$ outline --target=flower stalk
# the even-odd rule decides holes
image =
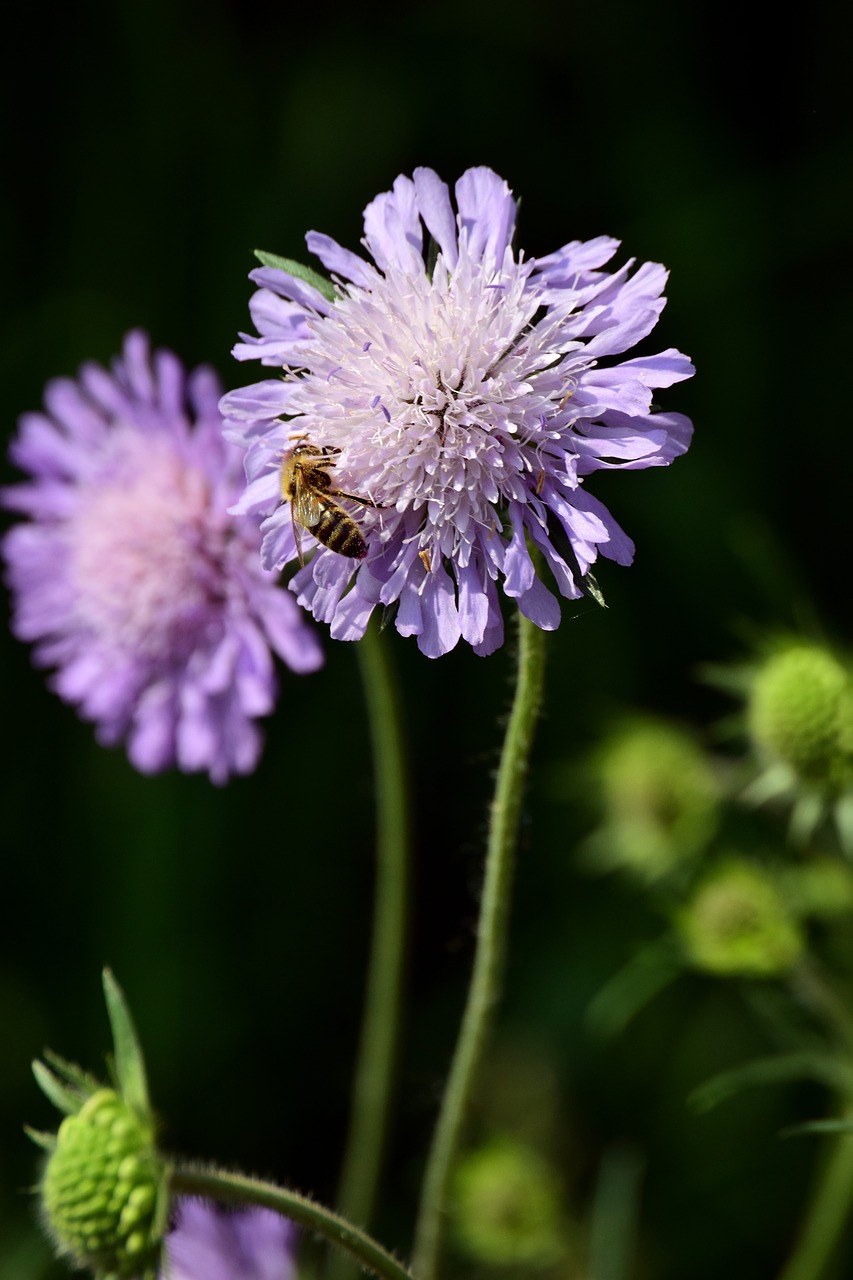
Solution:
[[[170,1177],[172,1194],[196,1196],[242,1205],[260,1205],[274,1210],[327,1240],[349,1254],[365,1271],[383,1280],[411,1280],[411,1274],[403,1264],[363,1231],[339,1215],[301,1194],[265,1181],[213,1168],[177,1166]]]
[[[490,817],[485,876],[473,972],[467,1002],[424,1179],[414,1248],[413,1273],[418,1280],[436,1280],[448,1187],[479,1066],[501,990],[505,955],[515,851],[524,785],[544,684],[545,641],[543,632],[519,612],[518,663],[516,691],[502,751]]]
[[[830,1149],[825,1155],[794,1250],[780,1274],[779,1280],[819,1280],[834,1254],[842,1233],[848,1222],[853,1201],[853,1141],[848,1133],[842,1133],[832,1139]],[[850,1119],[850,1098],[844,1101],[843,1111],[845,1118]]]
[[[401,1018],[401,994],[408,892],[409,832],[403,737],[398,696],[385,640],[371,627],[357,647],[372,742],[377,813],[377,855],[373,926],[363,1023],[354,1078],[352,1110],[337,1199],[341,1212],[356,1222],[368,1224],[372,1218],[388,1121],[388,1115]],[[349,1258],[339,1253],[330,1258],[328,1280],[344,1280],[355,1273]]]

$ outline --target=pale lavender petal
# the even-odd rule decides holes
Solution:
[[[413,181],[401,176],[396,180],[392,191],[378,196],[364,210],[365,241],[378,266],[384,271],[392,265],[410,272],[423,271],[422,247],[422,234]]]
[[[426,168],[419,168],[414,171],[413,179],[420,213],[428,230],[438,246],[448,267],[452,270],[458,262],[457,229],[448,187],[433,170]]]
[[[261,288],[253,295],[249,305],[251,318],[261,336],[277,338],[291,344],[299,339],[310,336],[307,319],[310,312],[301,302],[282,297],[270,288]]]
[[[223,417],[252,421],[259,419],[267,419],[271,422],[276,418],[288,412],[293,396],[292,385],[280,379],[270,379],[225,394],[220,400],[219,409]]]
[[[14,601],[13,630],[34,645],[34,662],[55,668],[51,686],[94,724],[99,742],[125,742],[131,762],[147,773],[170,767],[205,771],[217,782],[254,767],[261,746],[256,719],[273,709],[277,685],[272,654],[277,651],[295,670],[312,671],[320,661],[318,645],[292,598],[259,565],[261,539],[256,520],[229,518],[226,508],[243,497],[242,450],[226,442],[217,405],[222,391],[212,371],[203,367],[188,376],[174,354],[150,351],[146,334],[133,332],[110,373],[95,364],[84,365],[77,386],[64,379],[49,385],[47,400],[58,416],[26,415],[11,451],[28,478],[2,493],[3,504],[32,517],[9,533],[1,545]],[[249,489],[248,501],[274,508],[280,494],[277,466]]]
[[[467,247],[470,257],[481,257],[492,264],[499,265],[511,243],[515,225],[516,203],[506,182],[485,166],[467,170],[458,181],[455,189],[459,211],[460,227],[467,235]]]
[[[577,282],[589,272],[601,267],[611,259],[620,246],[620,241],[607,236],[600,236],[585,242],[579,241],[570,242],[554,253],[535,260],[536,269],[549,279],[549,283],[563,282],[573,288],[577,287]]]
[[[418,640],[419,649],[429,657],[438,657],[454,648],[461,635],[453,584],[447,572],[441,567],[429,574],[421,599],[423,629]]]
[[[529,588],[518,596],[518,602],[521,612],[536,625],[546,631],[555,630],[560,624],[560,610],[559,601],[537,576]]]
[[[329,236],[313,231],[306,233],[306,244],[310,252],[317,256],[326,268],[331,272],[362,287],[369,288],[373,279],[367,262],[351,251],[344,248]]]
[[[331,304],[315,287],[279,268],[261,267],[250,272],[249,278],[262,289],[267,289],[276,294],[297,304],[311,313],[328,314],[331,309]]]
[[[516,203],[506,183],[486,167],[466,171],[451,191],[430,168],[399,179],[365,209],[364,244],[377,267],[315,232],[307,240],[327,268],[350,282],[299,343],[248,338],[236,354],[279,367],[291,394],[279,420],[259,385],[226,400],[228,438],[246,449],[247,498],[238,508],[264,515],[263,563],[282,567],[297,557],[286,500],[270,515],[279,458],[299,437],[326,454],[331,483],[360,534],[367,554],[349,559],[304,533],[301,551],[308,562],[291,581],[298,600],[339,639],[360,636],[376,603],[395,608],[394,626],[432,657],[450,651],[461,637],[482,655],[503,642],[500,591],[546,630],[559,623],[559,597],[546,586],[552,576],[562,597],[577,599],[583,578],[599,555],[630,564],[634,546],[602,505],[588,495],[583,483],[598,470],[665,466],[687,448],[692,427],[686,417],[654,411],[651,392],[690,377],[693,365],[676,349],[622,361],[612,360],[651,332],[664,305],[665,267],[628,260],[612,272],[604,269],[619,246],[611,237],[571,242],[539,260],[513,256]],[[443,269],[432,269],[424,228],[439,249]],[[542,550],[545,569],[529,555],[529,538]],[[557,525],[572,549],[556,549]]]
[[[621,370],[629,369],[632,375],[648,386],[658,388],[667,387],[693,376],[696,371],[691,361],[676,349],[670,348],[651,357],[631,359],[623,362],[613,370],[602,371],[615,378]]]
[[[482,644],[491,620],[489,597],[485,588],[484,574],[478,572],[475,566],[470,563],[464,567],[457,567],[459,615],[459,622],[462,638],[474,646]]]

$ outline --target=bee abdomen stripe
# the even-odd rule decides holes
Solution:
[[[338,554],[353,558],[362,558],[366,551],[366,544],[354,522],[343,511],[325,510],[318,523],[312,530],[315,538]]]

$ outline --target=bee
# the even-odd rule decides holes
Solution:
[[[365,558],[368,552],[367,544],[356,522],[334,499],[341,498],[369,507],[378,507],[371,499],[347,493],[333,486],[329,471],[336,465],[335,456],[340,450],[329,446],[317,447],[306,442],[297,444],[283,455],[279,482],[283,500],[290,503],[295,544],[300,565],[304,565],[301,539],[303,530],[307,530],[322,544],[338,554],[359,560]]]

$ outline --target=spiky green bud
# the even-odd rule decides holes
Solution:
[[[34,1062],[34,1073],[43,1091],[66,1116],[55,1135],[31,1133],[32,1138],[49,1152],[40,1184],[41,1210],[44,1223],[60,1252],[78,1267],[91,1269],[100,1280],[154,1280],[167,1220],[169,1168],[156,1150],[153,1114],[150,1108],[141,1049],[124,995],[107,970],[104,975],[105,994],[113,1033],[115,1088],[108,1087],[51,1052],[45,1055],[49,1064]]]
[[[59,1127],[55,1147],[46,1164],[42,1182],[42,1208],[46,1223],[61,1252],[102,1276],[136,1277],[157,1259],[160,1242],[158,1207],[166,1169],[155,1152],[153,1132],[113,1090],[104,1088],[93,1094],[75,1115],[68,1116]]]
[[[853,695],[848,674],[844,667],[828,650],[814,644],[798,644],[770,657],[756,675],[749,696],[748,715],[750,731],[756,742],[770,755],[790,766],[802,780],[838,786],[850,768],[853,740]]]
[[[763,870],[740,859],[733,858],[720,864],[701,884],[691,900],[678,916],[677,925],[688,956],[696,966],[717,975],[768,977],[780,975],[790,970],[800,957],[804,948],[804,938],[800,927],[774,880]]]
[[[600,752],[595,766],[605,822],[589,843],[587,853],[601,866],[622,866],[647,880],[654,880],[702,849],[712,837],[717,824],[717,786],[710,763],[693,738],[675,725],[651,720],[631,723],[613,735]]]
[[[547,1265],[558,1261],[565,1250],[560,1214],[560,1200],[558,1179],[548,1163],[533,1149],[517,1141],[501,1138],[465,1156],[457,1168],[454,1181],[453,1222],[457,1244],[468,1255],[484,1263],[502,1265]]]

